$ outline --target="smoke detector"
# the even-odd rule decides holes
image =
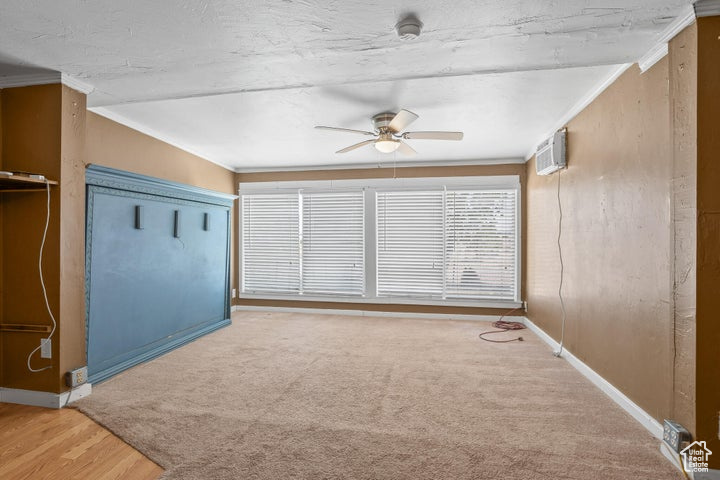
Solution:
[[[402,19],[397,23],[395,27],[398,35],[402,40],[411,40],[416,38],[420,35],[423,25],[423,23],[413,15],[409,15]]]

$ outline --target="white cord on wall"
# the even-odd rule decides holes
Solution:
[[[557,244],[560,263],[560,278],[558,290],[558,295],[560,302],[562,314],[561,333],[561,337],[558,350],[553,354],[557,357],[562,356],[564,345],[564,335],[566,319],[566,312],[562,292],[564,277],[564,266],[561,243],[562,227],[563,214],[560,193],[560,177],[563,169],[558,170],[557,191],[557,199],[559,214]]]
[[[45,243],[49,226],[51,209],[50,211],[50,185],[47,179],[45,179],[47,198],[47,207],[46,220],[39,253],[38,267],[41,285],[46,308],[52,322],[52,328],[50,333],[47,338],[41,340],[41,344],[33,350],[30,353],[27,358],[27,366],[30,372],[40,372],[46,370],[51,369],[52,365],[47,366],[39,369],[33,369],[31,365],[31,359],[34,354],[43,347],[46,343],[50,341],[54,334],[56,329],[57,323],[49,304],[48,297],[43,275],[42,262]]]

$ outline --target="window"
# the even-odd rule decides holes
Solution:
[[[302,250],[302,288],[304,294],[364,295],[364,196],[362,192],[349,192],[347,193],[310,193],[302,195],[303,209],[302,221],[303,225]]]
[[[300,267],[299,198],[298,194],[274,194],[272,195],[251,195],[242,197],[242,263],[243,291],[250,292],[289,293],[300,293]]]
[[[478,191],[467,190],[446,192],[445,251],[445,281],[447,298],[475,298],[513,300],[515,296],[516,280],[517,231],[516,210],[516,190]]]
[[[444,216],[443,191],[433,192],[377,192],[377,296],[409,296],[433,298],[442,298],[443,293],[444,241],[443,220]]]
[[[516,190],[443,190],[416,192],[377,192],[377,297],[416,297],[448,299],[478,299],[515,300],[516,252]]]
[[[285,299],[303,295],[307,299],[365,302],[507,306],[519,303],[519,183],[517,176],[420,179],[401,179],[325,181],[295,183],[241,184],[241,296]]]
[[[250,194],[241,196],[242,217],[242,291],[248,293],[346,295],[364,295],[364,196],[362,191],[335,193],[304,193],[299,191],[291,194]]]

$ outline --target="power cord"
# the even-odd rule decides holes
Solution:
[[[53,367],[51,365],[38,369],[33,369],[31,365],[31,359],[33,355],[50,341],[56,331],[57,323],[49,304],[48,297],[43,275],[42,262],[45,243],[49,226],[51,209],[50,211],[50,185],[47,179],[45,179],[47,198],[47,207],[46,220],[39,253],[38,267],[41,285],[46,308],[52,322],[52,328],[48,337],[41,340],[41,344],[33,350],[30,353],[27,358],[27,366],[30,371],[35,373],[50,369]]]
[[[523,307],[517,307],[503,314],[497,322],[493,322],[492,326],[499,330],[495,330],[483,332],[478,335],[479,338],[485,341],[493,343],[507,343],[517,341],[524,341],[523,337],[519,336],[515,338],[506,340],[494,340],[485,338],[486,335],[499,333],[503,333],[514,330],[520,330],[526,328],[524,324],[520,322],[508,321],[503,320],[506,316],[522,308]]]
[[[690,475],[687,474],[687,470],[685,470],[685,462],[683,462],[682,458],[679,453],[677,456],[678,462],[680,462],[680,470],[682,470],[683,474],[684,477],[688,480],[690,480]]]
[[[690,480],[690,478],[685,468],[684,462],[680,454],[677,454],[676,456],[679,462],[680,468],[683,474],[685,479]]]
[[[558,350],[553,353],[556,357],[561,357],[564,349],[564,337],[566,318],[566,311],[562,292],[564,277],[564,266],[561,243],[562,227],[563,215],[560,191],[560,180],[562,169],[558,171],[557,192],[557,201],[559,213],[557,244],[560,263],[560,280],[558,290],[558,295],[562,312],[561,337]]]

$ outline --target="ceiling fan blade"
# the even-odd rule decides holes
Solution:
[[[399,132],[403,130],[409,125],[419,117],[414,113],[404,109],[399,111],[388,125],[388,129],[394,132]]]
[[[353,133],[372,136],[375,136],[376,134],[372,132],[352,129],[324,126],[315,126],[316,130],[317,129],[342,132],[347,133]]]
[[[411,146],[406,143],[401,141],[397,151],[407,156],[413,156],[417,154],[417,153]]]
[[[363,146],[371,144],[375,142],[375,140],[367,140],[350,146],[340,150],[336,152],[337,154],[344,153],[363,147]]]
[[[456,132],[434,131],[421,131],[419,132],[407,132],[402,135],[403,138],[408,139],[419,139],[442,140],[451,140],[458,141],[463,139],[463,132]]]

